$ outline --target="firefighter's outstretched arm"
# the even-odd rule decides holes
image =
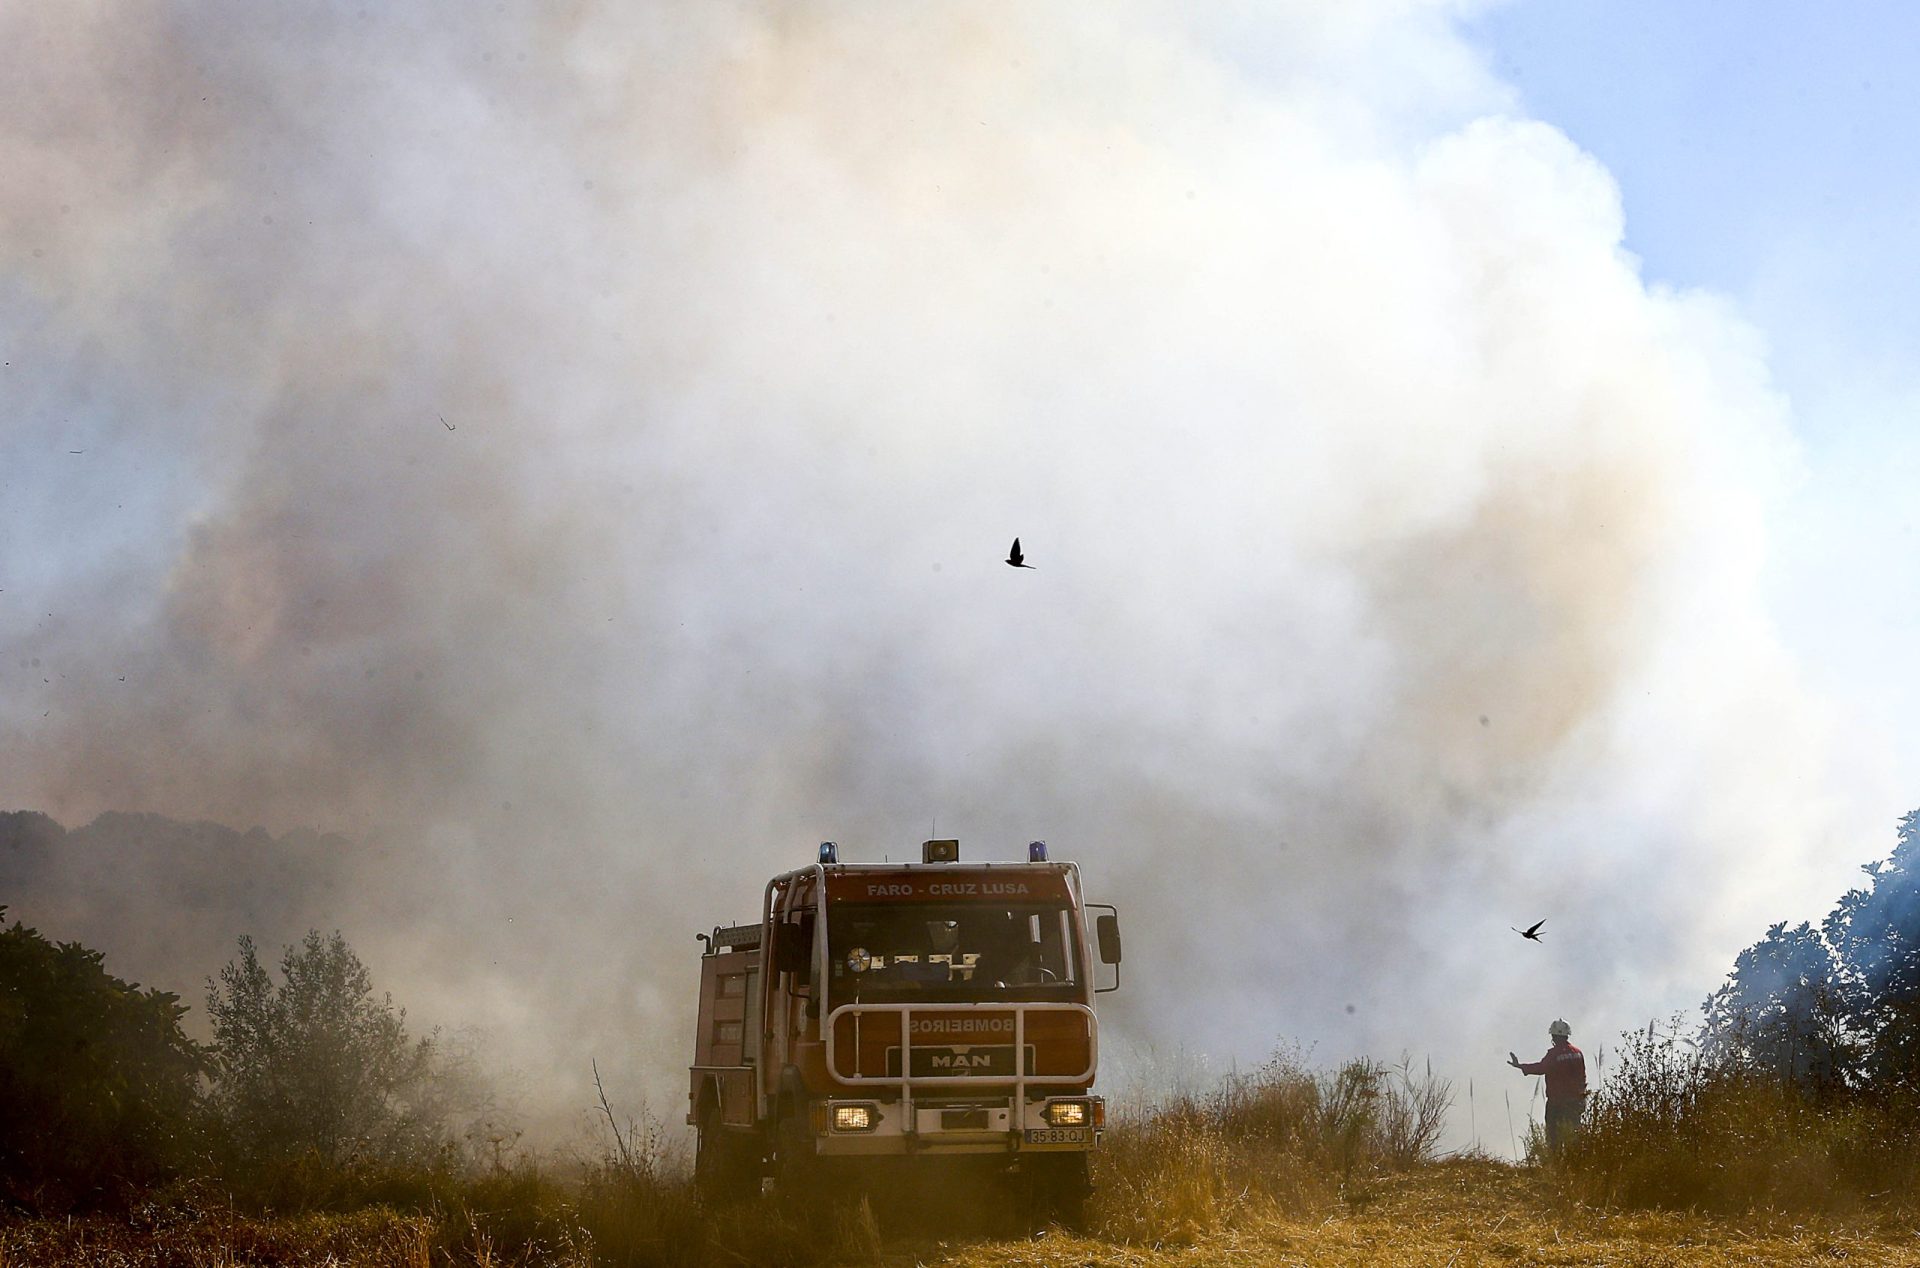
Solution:
[[[1517,1069],[1521,1068],[1521,1064],[1517,1057],[1517,1054],[1510,1050],[1509,1055],[1509,1065]]]

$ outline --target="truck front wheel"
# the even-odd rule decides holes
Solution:
[[[759,1185],[758,1155],[747,1138],[727,1132],[722,1123],[719,1105],[711,1102],[702,1114],[697,1129],[695,1160],[695,1180],[700,1192],[710,1200],[724,1201],[736,1200],[756,1195]]]
[[[1087,1153],[1028,1154],[1020,1163],[1031,1226],[1037,1230],[1049,1224],[1057,1224],[1070,1231],[1079,1232],[1085,1229],[1087,1204],[1092,1192]]]
[[[815,1152],[807,1105],[788,1102],[777,1121],[774,1140],[774,1179],[776,1190],[784,1197],[806,1199],[814,1197],[821,1186],[821,1163]]]

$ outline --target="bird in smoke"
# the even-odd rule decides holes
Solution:
[[[1545,923],[1544,919],[1536,922],[1528,928],[1523,930],[1510,926],[1514,931],[1524,938],[1536,942],[1542,941],[1539,931]]]
[[[1004,562],[1015,568],[1027,568],[1034,571],[1033,566],[1024,562],[1025,557],[1022,551],[1019,539],[1016,537],[1013,541],[1008,558]]]

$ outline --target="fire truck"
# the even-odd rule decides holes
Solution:
[[[1025,861],[962,862],[957,840],[929,840],[918,863],[842,863],[835,843],[822,843],[815,864],[774,877],[766,886],[758,923],[716,927],[705,935],[688,1122],[697,1129],[696,1178],[716,1198],[757,1193],[769,1177],[777,1191],[811,1194],[858,1191],[916,1172],[955,1168],[1005,1180],[1037,1217],[1075,1223],[1090,1191],[1087,1164],[1104,1128],[1104,1102],[1092,1092],[1099,1049],[1094,995],[1118,988],[1121,945],[1116,909],[1084,901],[1077,865],[1049,860],[1044,842],[1030,843]]]

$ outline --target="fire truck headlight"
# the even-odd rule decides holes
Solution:
[[[869,1104],[854,1103],[850,1104],[838,1104],[833,1107],[832,1127],[835,1132],[866,1132],[874,1129],[876,1116],[874,1107]]]
[[[1089,1104],[1083,1100],[1058,1100],[1049,1103],[1045,1110],[1045,1116],[1050,1125],[1057,1127],[1083,1127],[1089,1124]]]
[[[866,948],[853,948],[846,956],[845,964],[849,971],[855,973],[865,973],[871,966],[871,956]]]

